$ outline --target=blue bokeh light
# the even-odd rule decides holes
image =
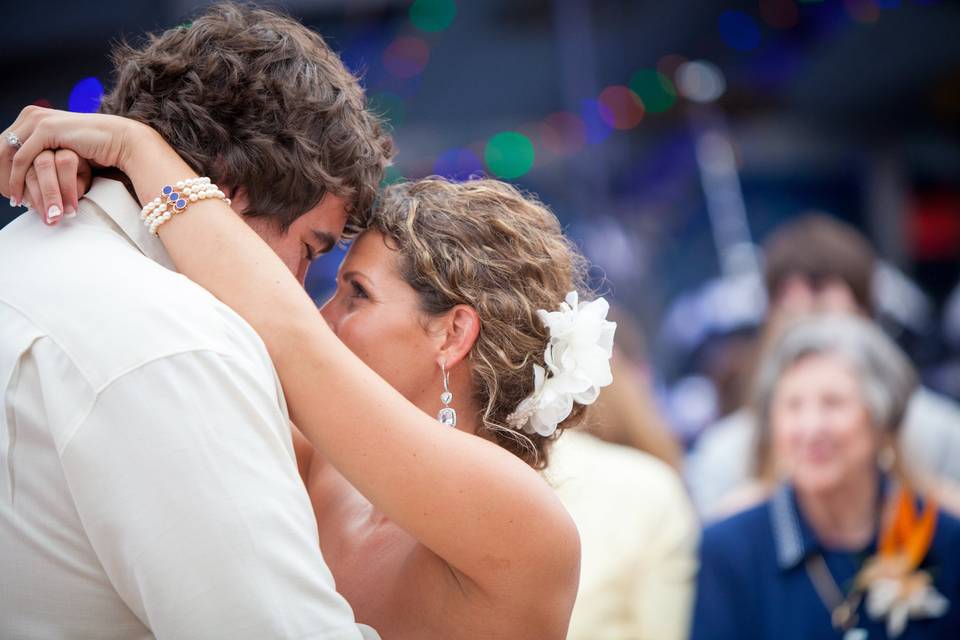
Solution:
[[[473,176],[483,174],[484,170],[483,162],[479,156],[469,149],[463,148],[449,150],[440,155],[433,166],[433,174],[464,182]]]
[[[74,112],[89,113],[93,113],[98,111],[104,92],[104,88],[101,82],[95,77],[90,77],[81,80],[74,86],[70,94],[68,103],[70,111]]]
[[[756,20],[744,12],[736,10],[726,10],[719,17],[719,28],[721,37],[728,46],[739,51],[752,51],[760,45],[761,39],[761,33]]]
[[[587,142],[591,144],[597,144],[606,140],[611,134],[613,129],[609,122],[613,122],[613,115],[611,111],[597,100],[583,100],[581,103],[580,116],[584,122]]]

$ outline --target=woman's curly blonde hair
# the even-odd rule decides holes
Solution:
[[[474,400],[481,409],[479,435],[488,438],[538,469],[547,466],[547,444],[563,431],[581,421],[586,408],[578,404],[552,437],[522,433],[507,426],[506,418],[534,389],[533,364],[543,365],[549,334],[535,313],[539,309],[556,310],[570,290],[585,295],[586,260],[563,234],[559,221],[540,201],[508,184],[493,179],[476,179],[460,183],[434,177],[387,186],[373,214],[371,228],[383,233],[390,247],[398,251],[400,276],[418,293],[422,312],[437,316],[462,303],[477,310],[482,328],[470,354]]]

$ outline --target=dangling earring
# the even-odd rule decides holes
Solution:
[[[449,406],[453,399],[453,395],[448,386],[448,373],[445,367],[445,362],[441,362],[444,390],[440,397],[443,406],[440,410],[437,417],[440,423],[450,427],[456,427],[457,421],[457,415],[455,409]]]

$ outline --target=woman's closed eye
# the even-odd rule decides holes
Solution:
[[[369,297],[367,293],[365,288],[358,282],[354,280],[349,283],[350,284],[351,298],[360,299],[368,299]]]

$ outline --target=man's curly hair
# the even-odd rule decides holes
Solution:
[[[357,80],[319,35],[287,16],[251,6],[228,3],[211,6],[189,24],[150,36],[140,49],[121,42],[113,52],[116,86],[102,100],[100,112],[131,118],[154,128],[198,172],[224,187],[245,189],[249,204],[245,216],[272,218],[282,232],[330,192],[348,201],[347,237],[364,228],[381,180],[393,154],[393,144],[378,117],[367,108],[365,95]]]

